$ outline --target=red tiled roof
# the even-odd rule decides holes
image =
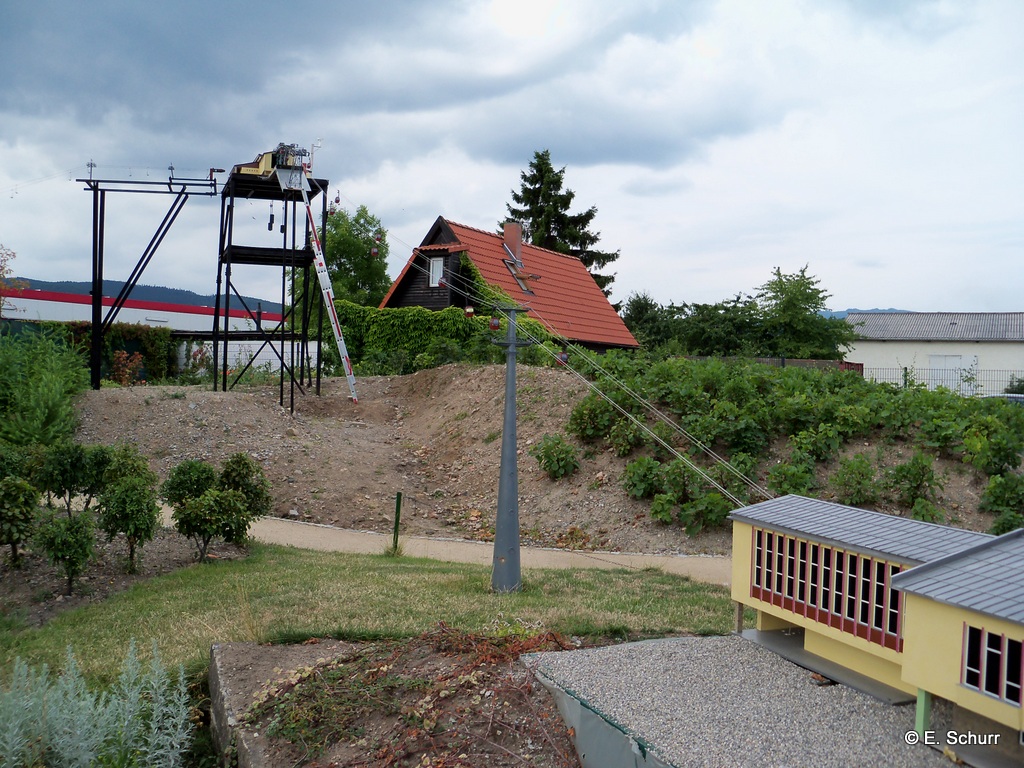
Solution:
[[[524,275],[537,275],[540,279],[530,279],[528,283],[532,295],[522,289],[505,263],[507,258],[502,235],[443,220],[459,242],[445,244],[450,253],[463,248],[485,282],[499,288],[529,310],[527,316],[539,321],[555,335],[572,341],[601,346],[636,347],[637,342],[583,264],[578,258],[523,243],[520,252]],[[408,264],[389,292],[389,297],[407,272]],[[424,243],[423,249],[431,247]],[[386,297],[381,306],[387,303]]]

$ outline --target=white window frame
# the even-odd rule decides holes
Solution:
[[[429,287],[433,288],[440,287],[444,272],[444,257],[430,257],[429,262]]]
[[[1024,673],[1021,668],[1022,642],[1001,634],[990,632],[982,628],[964,623],[961,684],[970,689],[1018,707],[1024,706],[1022,692]],[[1011,679],[1010,655],[1015,656],[1016,676]],[[977,684],[970,682],[969,675],[977,679]],[[975,642],[971,643],[972,634]]]

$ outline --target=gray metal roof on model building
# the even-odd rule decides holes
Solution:
[[[943,312],[926,313],[912,312],[863,312],[850,312],[845,318],[854,328],[859,338],[869,340],[892,341],[914,340],[929,341],[1024,341],[1024,312],[982,313],[965,313]]]
[[[730,518],[813,539],[836,546],[910,563],[925,563],[956,553],[994,538],[989,534],[943,526],[794,495],[789,495],[734,510]]]
[[[963,551],[917,567],[893,577],[893,584],[897,589],[1024,625],[1024,529],[1018,529]]]

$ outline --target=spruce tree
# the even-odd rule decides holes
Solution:
[[[594,270],[601,269],[618,258],[619,252],[601,252],[593,249],[600,239],[600,234],[589,230],[598,210],[593,206],[581,213],[571,214],[569,210],[575,197],[575,191],[563,189],[565,166],[556,171],[552,164],[549,150],[536,151],[527,171],[521,172],[521,190],[511,192],[513,203],[507,204],[508,219],[522,225],[525,240],[533,245],[575,256],[583,262],[605,294],[610,294],[610,284],[615,280],[614,275],[597,274]]]

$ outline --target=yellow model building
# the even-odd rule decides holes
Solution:
[[[928,712],[932,694],[957,704],[958,733],[1001,734],[1000,743],[1021,743],[1024,732],[1024,700],[1022,696],[1022,646],[1024,642],[1024,529],[1020,529],[900,574],[894,581],[904,600],[902,679],[918,690],[919,714]]]
[[[733,600],[756,611],[756,627],[743,635],[824,676],[851,685],[891,703],[917,702],[917,729],[928,732],[932,694],[957,704],[957,723],[975,733],[1004,733],[996,741],[1012,759],[1024,762],[1021,649],[1024,638],[1024,529],[998,537],[797,496],[786,496],[738,509],[733,514]]]

